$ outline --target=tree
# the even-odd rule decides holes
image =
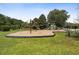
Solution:
[[[46,18],[44,14],[42,14],[38,17],[40,18],[34,18],[32,22],[32,28],[35,29],[45,29],[47,25]]]
[[[34,29],[38,29],[39,27],[39,22],[38,24],[39,20],[38,18],[34,18],[32,22],[32,28]]]
[[[41,29],[45,29],[47,25],[46,24],[46,18],[44,14],[41,14],[39,17],[39,28]]]
[[[0,31],[9,31],[11,29],[20,29],[22,26],[23,21],[13,18],[6,16],[2,14],[0,14]]]
[[[75,19],[76,23],[79,23],[79,4],[78,4],[76,9],[77,13],[77,19]]]
[[[2,14],[0,14],[0,26],[6,24],[4,23],[5,21],[5,16]]]
[[[65,21],[69,18],[70,15],[67,14],[69,13],[65,10],[61,10],[55,9],[51,11],[50,11],[47,17],[48,19],[48,23],[53,24],[54,24],[58,27],[63,27],[65,25]]]

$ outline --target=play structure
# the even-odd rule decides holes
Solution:
[[[21,38],[34,38],[47,37],[53,37],[55,34],[50,30],[32,30],[31,19],[30,22],[30,28],[29,26],[30,30],[26,31],[21,31],[14,33],[13,33],[6,35],[6,37],[10,37]]]

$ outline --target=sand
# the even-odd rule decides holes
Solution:
[[[54,35],[54,33],[52,31],[48,30],[33,30],[30,34],[30,31],[21,31],[14,33],[9,34],[6,36],[47,36]]]
[[[46,37],[50,36],[54,36],[54,33],[52,32],[63,32],[63,30],[32,30],[31,34],[30,31],[21,31],[14,33],[12,33],[5,36],[10,37],[43,37],[44,35],[44,37],[48,36]]]

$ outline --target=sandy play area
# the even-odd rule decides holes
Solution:
[[[14,33],[12,33],[5,36],[9,37],[20,37],[24,38],[35,37],[50,37],[54,36],[54,33],[50,30],[32,30],[31,34],[30,31],[21,31]]]

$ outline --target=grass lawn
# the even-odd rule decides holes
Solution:
[[[31,55],[40,55],[38,54],[43,55],[52,55],[52,54],[56,55],[54,54],[59,55],[66,54],[64,55],[71,54],[69,55],[74,54],[79,54],[79,39],[78,41],[79,38],[69,38],[65,36],[65,33],[56,33],[56,36],[55,37],[43,38],[9,38],[5,37],[5,35],[12,32],[17,32],[15,31],[11,31],[7,32],[0,32],[0,54],[3,55],[28,55],[26,54]]]

